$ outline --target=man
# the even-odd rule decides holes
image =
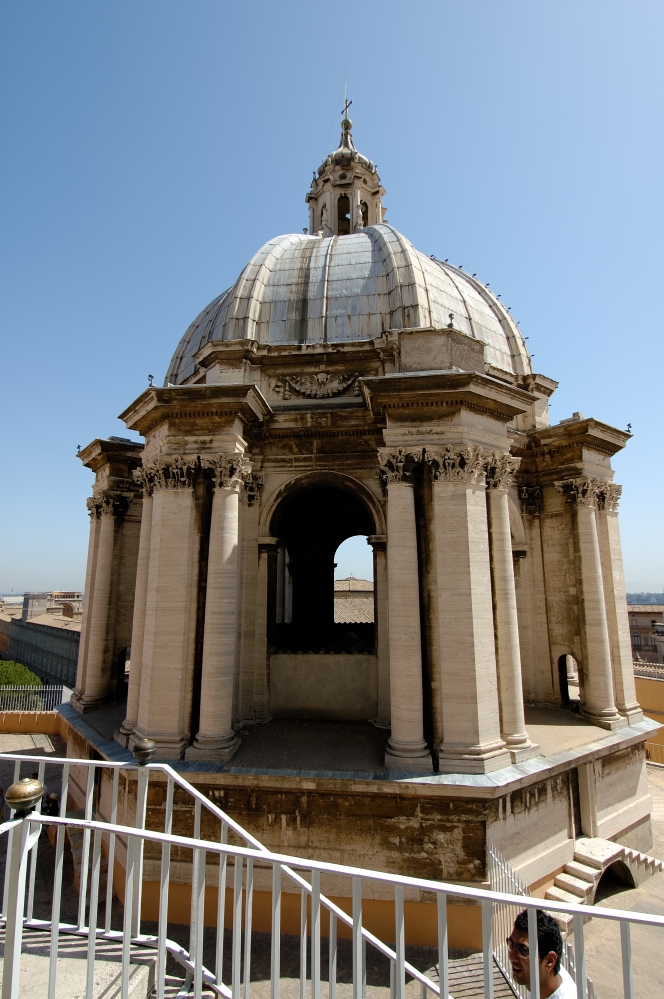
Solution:
[[[563,945],[561,934],[555,919],[541,910],[537,910],[537,947],[539,962],[539,977],[540,999],[576,999],[577,995],[576,985],[561,964]],[[515,982],[520,985],[530,986],[530,949],[528,931],[528,913],[526,909],[517,916],[510,938],[507,938],[508,954]]]

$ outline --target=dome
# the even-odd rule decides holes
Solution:
[[[494,369],[514,375],[531,374],[530,357],[518,327],[505,307],[482,283],[456,267],[420,253],[404,236],[387,223],[378,223],[341,236],[294,234],[280,236],[267,242],[248,263],[235,284],[204,309],[187,330],[173,356],[165,383],[182,384],[196,373],[195,354],[209,341],[254,340],[265,344],[350,343],[375,339],[388,330],[452,327],[484,343],[485,362]]]

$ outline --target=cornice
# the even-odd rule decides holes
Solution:
[[[169,388],[148,387],[119,417],[129,428],[145,435],[165,421],[201,419],[211,420],[223,424],[238,417],[245,425],[260,423],[273,411],[255,384],[237,384],[181,386]]]
[[[506,423],[518,415],[526,412],[535,402],[535,397],[529,392],[489,376],[478,373],[452,370],[387,374],[383,376],[362,378],[360,384],[368,407],[373,414],[394,417],[401,411],[425,416],[433,410],[445,410],[450,411],[464,409],[474,411]]]
[[[89,468],[96,473],[108,465],[122,465],[130,470],[138,466],[141,461],[141,455],[144,447],[142,443],[128,441],[124,442],[105,439],[96,439],[79,451],[77,457],[82,461],[83,465]]]

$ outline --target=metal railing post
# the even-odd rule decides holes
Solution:
[[[19,984],[21,949],[23,926],[23,913],[25,901],[25,888],[29,845],[30,823],[25,817],[20,825],[14,828],[10,854],[7,859],[9,874],[6,896],[6,924],[3,968],[2,999],[19,999]]]

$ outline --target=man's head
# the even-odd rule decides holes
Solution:
[[[539,970],[540,988],[542,996],[548,996],[559,986],[558,977],[563,946],[561,934],[555,919],[541,910],[537,910],[537,948],[539,960]],[[531,952],[528,936],[528,912],[525,910],[517,916],[511,935],[508,939],[508,954],[515,982],[530,987],[530,958]]]

